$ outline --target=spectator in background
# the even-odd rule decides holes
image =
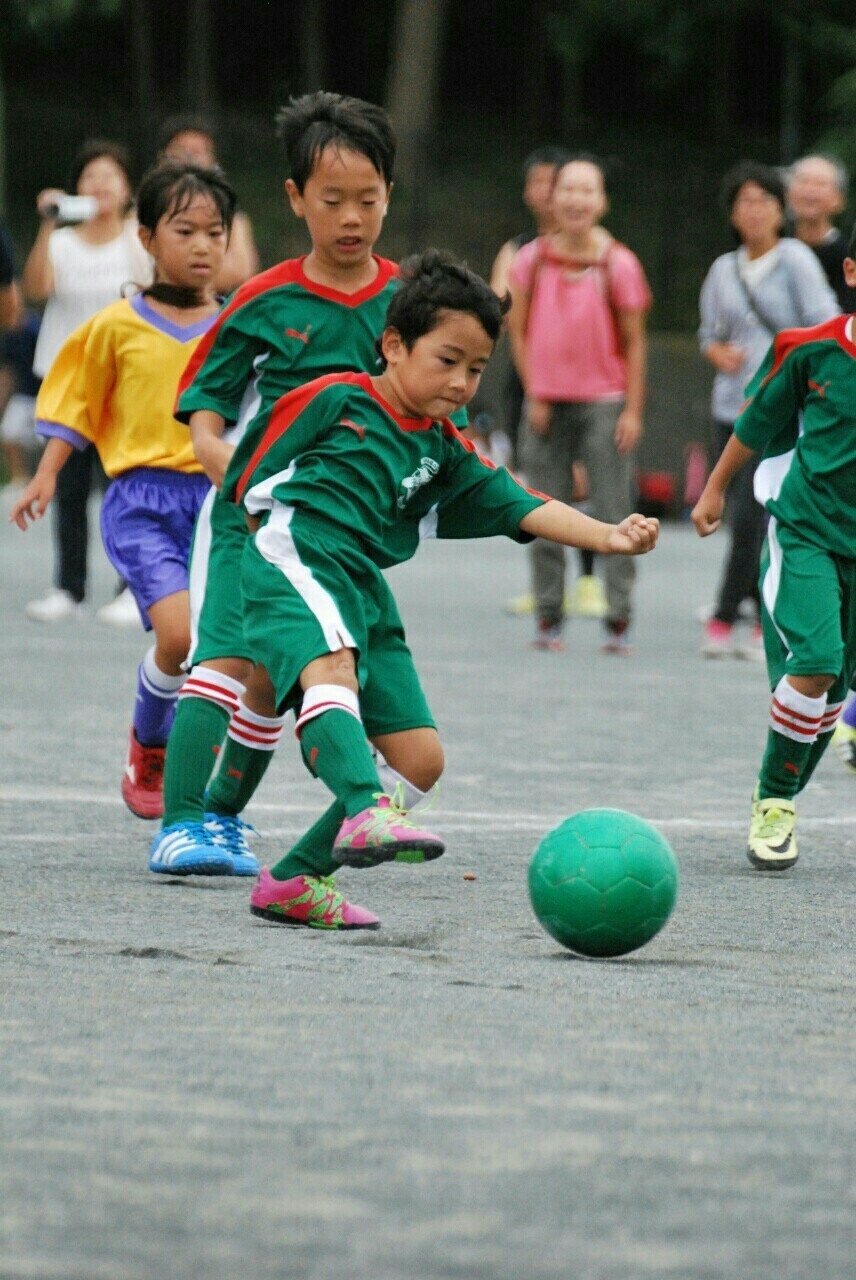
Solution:
[[[32,461],[38,447],[35,429],[35,404],[40,382],[33,372],[33,361],[40,322],[39,315],[29,310],[22,317],[18,326],[0,335],[0,436],[8,479],[3,496],[15,500],[32,477],[33,471]]]
[[[700,349],[716,370],[712,395],[714,451],[718,458],[732,433],[734,423],[745,401],[745,388],[767,352],[776,333],[783,329],[816,325],[838,314],[839,307],[816,256],[801,241],[782,236],[785,214],[785,186],[776,170],[753,162],[743,162],[727,173],[723,183],[723,201],[739,247],[715,259],[703,284],[700,300],[701,325],[699,331]],[[705,657],[739,656],[763,660],[763,645],[760,626],[755,626],[750,643],[734,646],[735,626],[742,601],[750,599],[759,605],[759,562],[764,533],[764,512],[753,496],[754,466],[746,464],[732,483],[729,495],[731,542],[714,611],[706,626],[702,652]]]
[[[844,278],[843,261],[849,256],[848,239],[834,224],[833,219],[843,211],[847,199],[848,177],[845,167],[832,156],[815,154],[806,156],[796,162],[790,170],[788,184],[788,204],[793,218],[795,236],[814,251],[836,296],[842,312],[849,314],[856,311],[856,290],[848,286]]]
[[[197,165],[206,169],[219,165],[213,132],[207,121],[197,116],[175,116],[166,120],[160,130],[158,152],[159,158]],[[259,271],[260,264],[251,222],[246,212],[238,211],[235,216],[224,263],[215,287],[220,294],[227,295]]]
[[[14,249],[5,225],[0,221],[0,332],[14,328],[18,320],[20,311],[20,297],[16,282],[16,266]]]
[[[549,234],[555,230],[555,221],[552,209],[552,195],[558,168],[568,159],[568,152],[554,146],[545,146],[530,153],[523,162],[523,202],[533,218],[534,226],[512,237],[501,247],[491,269],[490,284],[493,291],[502,298],[509,290],[509,273],[512,261],[519,250],[538,236]],[[512,360],[503,390],[503,428],[512,444],[512,461],[517,462],[518,441],[524,394],[518,373]]]
[[[92,198],[90,216],[74,225],[58,225],[66,192],[55,187],[41,191],[35,201],[42,224],[23,271],[23,289],[29,300],[46,305],[34,356],[33,371],[38,378],[44,377],[67,336],[97,312],[118,299],[127,283],[149,284],[151,264],[137,237],[136,221],[132,216],[132,185],[125,150],[111,141],[94,141],[85,143],[73,162],[69,185],[71,193]],[[55,587],[42,598],[29,602],[24,612],[34,621],[53,622],[76,616],[86,593],[88,544],[87,502],[96,473],[104,485],[104,475],[93,448],[75,453],[61,474],[54,505]],[[98,614],[102,621],[113,621],[107,611],[118,609],[128,611],[125,591]]]
[[[611,523],[620,521],[622,511],[632,509],[632,454],[641,434],[646,358],[645,319],[652,297],[639,259],[599,224],[608,207],[604,173],[598,161],[587,155],[569,159],[557,172],[552,205],[557,229],[520,248],[509,271],[513,305],[510,316],[511,347],[526,395],[523,459],[528,483],[566,503],[572,499],[573,463],[581,458],[588,474],[593,517]],[[564,548],[540,539],[531,544],[530,559],[536,608],[536,648],[559,649],[564,615]],[[635,566],[626,557],[607,557],[605,569],[607,604],[605,652],[628,654]]]

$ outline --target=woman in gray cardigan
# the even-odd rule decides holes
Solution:
[[[702,351],[716,370],[712,396],[714,445],[717,456],[724,448],[745,399],[745,390],[779,329],[816,326],[839,313],[837,300],[814,253],[798,240],[782,237],[786,196],[784,184],[775,169],[745,161],[727,173],[723,186],[724,202],[740,247],[715,259],[701,289],[699,339]],[[760,552],[764,534],[764,511],[753,499],[754,467],[745,466],[729,489],[731,539],[715,610],[707,624],[702,652],[707,657],[738,656],[763,658],[759,627],[754,630],[751,643],[735,649],[734,634],[740,604],[747,598],[759,603],[758,586]]]

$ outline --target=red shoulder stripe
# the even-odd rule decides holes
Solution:
[[[249,302],[268,290],[299,281],[300,259],[293,259],[284,261],[252,278],[237,289],[229,302],[223,309],[196,348],[179,382],[175,406],[177,411],[179,398],[192,382],[209,352],[221,328],[228,319]]]
[[[479,453],[472,442],[462,435],[459,429],[447,418],[442,423],[443,435],[447,438],[452,438],[464,448],[468,453],[473,454],[484,467],[492,472],[498,470],[497,465]],[[521,483],[509,469],[508,473],[512,480],[525,492],[546,501],[551,501],[550,496],[536,490],[529,488]]]
[[[293,390],[276,401],[264,433],[240,478],[236,487],[235,501],[240,503],[249,485],[250,480],[262,457],[287,430],[317,395],[329,386],[336,383],[355,383],[360,375],[349,373],[333,373],[318,378]]]
[[[778,373],[787,357],[800,347],[814,341],[831,340],[840,341],[839,329],[842,329],[842,320],[846,321],[846,317],[838,316],[831,320],[810,328],[798,328],[782,330],[774,338],[774,361],[771,369],[764,379],[761,385],[765,385]]]

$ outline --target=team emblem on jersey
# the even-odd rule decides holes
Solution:
[[[826,390],[831,384],[831,379],[821,384],[820,384],[810,379],[808,381],[808,386],[819,394],[820,398],[823,399],[826,397]]]
[[[310,323],[303,332],[298,331],[288,326],[285,330],[285,336],[296,339],[308,345],[310,340],[309,336],[312,326]]]
[[[349,419],[343,418],[339,423],[339,425],[350,429],[356,433],[361,441],[364,439],[365,431],[365,427],[356,423]]]
[[[397,502],[398,509],[403,509],[419,489],[430,482],[439,471],[440,467],[438,462],[430,457],[421,457],[419,465],[412,474],[404,479],[400,485],[401,490]]]

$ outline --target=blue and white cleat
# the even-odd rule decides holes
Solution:
[[[228,851],[216,842],[203,823],[188,821],[171,824],[155,836],[151,846],[149,862],[149,871],[174,876],[202,875],[215,876],[225,876],[233,874],[233,861]]]
[[[250,847],[245,832],[255,832],[254,828],[237,816],[205,813],[205,829],[217,845],[231,857],[232,874],[238,876],[259,876],[260,864]]]

